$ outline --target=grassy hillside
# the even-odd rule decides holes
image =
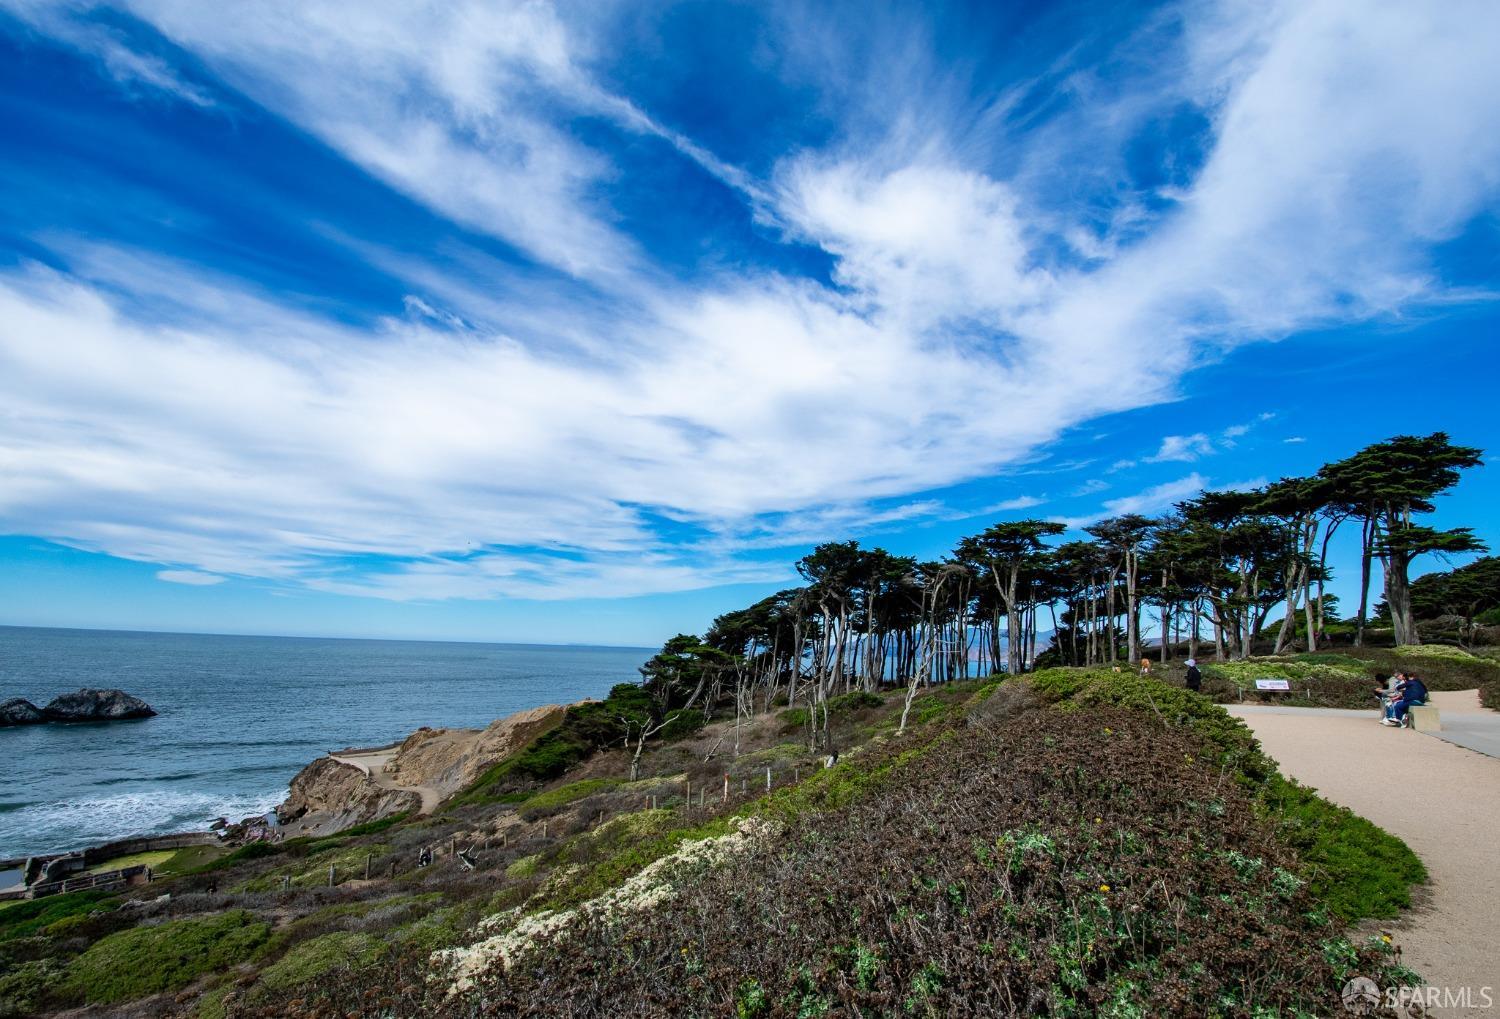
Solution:
[[[1279,777],[1242,726],[1205,699],[1154,681],[1096,671],[1054,670],[1021,680],[947,685],[918,698],[907,734],[894,735],[901,696],[845,699],[833,717],[841,763],[826,769],[804,746],[800,719],[775,712],[739,726],[723,721],[646,750],[641,781],[627,782],[628,760],[621,749],[582,755],[554,779],[458,798],[441,815],[224,857],[130,899],[63,896],[0,911],[0,1015],[24,1015],[105,999],[145,1015],[224,1016],[617,1015],[625,1003],[640,1015],[1329,1014],[1346,974],[1387,971],[1393,958],[1385,941],[1349,941],[1350,922],[1393,914],[1423,870],[1403,844]],[[444,853],[454,841],[475,847],[472,872]],[[440,850],[432,867],[415,866],[423,845]]]

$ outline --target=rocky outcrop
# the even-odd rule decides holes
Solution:
[[[0,726],[9,726],[35,724],[40,723],[46,720],[41,710],[31,703],[23,698],[11,698],[0,703]]]
[[[148,718],[157,714],[147,703],[118,689],[86,688],[57,697],[41,709],[23,698],[13,698],[0,703],[0,726],[35,724],[45,722],[76,723]]]
[[[404,811],[431,813],[446,798],[473,783],[485,770],[515,754],[539,736],[561,723],[567,708],[548,705],[513,714],[482,730],[421,728],[396,747],[339,750],[306,766],[292,781],[288,799],[276,810],[289,835],[324,835]]]
[[[421,729],[410,736],[399,746],[384,772],[402,786],[432,786],[445,798],[473,783],[485,770],[507,758],[562,722],[566,708],[559,705],[547,705],[516,713],[495,722],[483,730],[453,729]]]
[[[287,799],[276,810],[278,819],[296,834],[323,835],[405,811],[417,811],[421,804],[420,795],[414,791],[381,787],[361,768],[324,756],[308,765],[293,778]]]
[[[106,689],[84,688],[73,693],[62,695],[49,702],[42,712],[47,720],[59,722],[91,722],[147,718],[156,715],[156,711],[143,701],[118,689]]]

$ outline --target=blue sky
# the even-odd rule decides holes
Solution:
[[[1391,434],[1445,429],[1464,443],[1500,449],[1493,413],[1500,140],[1500,9],[1489,3],[940,4],[704,3],[197,4],[0,1],[0,623],[649,645],[794,581],[791,564],[815,542],[852,537],[929,558],[995,520],[1036,515],[1081,524],[1125,509],[1153,513],[1198,491],[1302,473]],[[1500,481],[1474,470],[1438,513],[1500,545]],[[1349,597],[1353,563],[1343,547],[1337,591]]]

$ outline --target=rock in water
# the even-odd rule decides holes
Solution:
[[[57,697],[42,710],[46,719],[61,722],[83,722],[146,718],[157,714],[147,703],[117,689],[102,689],[87,688]]]
[[[30,702],[22,698],[12,698],[0,703],[0,726],[7,726],[33,724],[40,723],[46,720],[43,712]]]

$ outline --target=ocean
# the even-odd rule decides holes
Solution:
[[[616,683],[640,679],[637,669],[654,652],[636,648],[231,636],[0,627],[0,700],[21,696],[41,706],[59,694],[85,687],[119,688],[148,702],[160,714],[147,720],[75,725],[53,724],[0,728],[0,858],[71,849],[137,835],[201,829],[221,814],[233,820],[268,810],[284,798],[290,779],[308,762],[334,748],[388,744],[420,727],[479,727],[520,709],[602,696]]]

